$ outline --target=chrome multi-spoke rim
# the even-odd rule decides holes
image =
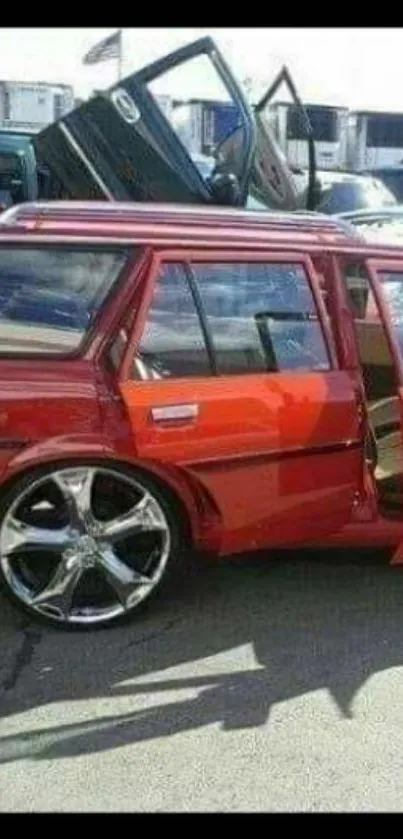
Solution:
[[[130,611],[148,596],[161,580],[170,553],[170,527],[162,507],[152,492],[132,477],[112,469],[96,466],[81,466],[57,469],[44,475],[19,494],[5,514],[0,529],[0,561],[4,577],[14,595],[36,612],[64,623],[90,623],[103,622]]]

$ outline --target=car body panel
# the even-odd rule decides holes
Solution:
[[[331,371],[270,373],[147,382],[129,380],[127,374],[130,357],[143,327],[159,264],[168,258],[217,259],[217,247],[226,260],[294,260],[305,266],[325,330],[329,328],[322,301],[316,265],[318,258],[339,260],[342,254],[356,254],[368,261],[376,283],[379,266],[403,266],[402,249],[368,245],[334,220],[306,215],[285,217],[237,211],[101,204],[56,204],[19,207],[0,221],[0,245],[12,241],[44,243],[64,241],[75,247],[80,242],[121,241],[147,245],[129,265],[126,281],[100,319],[88,345],[75,359],[0,358],[0,479],[3,487],[26,470],[47,462],[89,458],[113,459],[148,471],[177,494],[188,514],[197,547],[213,546],[222,554],[264,547],[337,543],[349,532],[354,543],[368,544],[375,531],[390,545],[403,541],[403,524],[387,523],[375,508],[365,460],[361,378],[351,325],[344,315],[336,276],[326,269],[337,293],[331,308],[338,352]],[[117,371],[107,366],[110,344],[127,314],[130,322],[128,345]],[[164,409],[191,405],[198,407],[196,414],[164,418]],[[389,331],[392,325],[380,297],[382,315]]]
[[[92,364],[83,359],[67,362],[57,359],[51,361],[30,359],[28,376],[26,358],[8,360],[2,357],[0,375],[1,412],[0,417],[0,438],[5,445],[9,438],[18,441],[23,445],[32,444],[42,440],[66,434],[66,412],[69,413],[71,425],[77,433],[88,434],[100,432],[100,417],[96,385]],[[43,408],[52,403],[52,410],[50,414]]]
[[[394,196],[381,180],[366,174],[327,170],[317,170],[316,175],[317,189],[316,208],[318,212],[349,218],[347,214],[363,212],[393,209],[398,205]],[[306,172],[297,176],[300,190],[308,188],[308,176]]]
[[[274,377],[266,376],[235,377],[197,384],[193,381],[150,383],[122,382],[121,390],[131,421],[135,449],[141,459],[172,463],[191,471],[212,495],[221,514],[224,532],[222,548],[225,552],[304,541],[335,530],[349,517],[355,494],[360,486],[362,459],[354,389],[347,375],[334,373],[327,376]],[[169,421],[152,424],[153,412],[176,406],[184,407],[197,405],[198,415],[194,420]],[[309,470],[305,467],[307,454],[311,455]],[[242,399],[235,395],[242,388]]]
[[[272,374],[220,376],[214,379],[142,382],[130,380],[133,351],[140,338],[146,313],[160,265],[176,259],[212,261],[220,256],[216,251],[162,252],[155,259],[133,329],[132,339],[128,343],[120,374],[120,390],[127,409],[133,431],[133,444],[139,457],[162,463],[173,463],[192,472],[213,497],[222,517],[223,527],[222,551],[227,552],[311,539],[338,529],[343,520],[350,517],[355,495],[361,486],[363,437],[357,410],[357,394],[354,382],[344,371],[309,374]],[[288,255],[244,252],[236,255],[236,261],[287,261]],[[185,410],[185,416],[174,420],[153,420],[154,412],[162,414],[173,409]],[[312,283],[316,282],[312,264],[306,256],[295,254],[295,261],[304,266]],[[305,457],[309,451],[312,456],[310,470],[305,469]],[[259,486],[258,499],[254,495],[253,486]],[[232,503],[228,505],[228,492],[232,497]],[[266,504],[269,496],[271,500],[269,511]]]

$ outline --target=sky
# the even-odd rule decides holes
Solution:
[[[258,96],[284,63],[290,67],[304,101],[359,108],[403,111],[403,97],[401,80],[403,76],[403,28],[206,28],[123,28],[123,75],[127,75],[150,61],[190,41],[207,34],[212,35],[239,79],[253,78],[253,93]],[[0,33],[0,79],[27,81],[44,81],[72,84],[77,97],[86,98],[93,90],[110,86],[117,80],[117,62],[112,60],[91,66],[82,65],[82,57],[92,45],[113,32],[115,27],[103,28],[1,28]],[[189,78],[190,87],[186,95],[194,94],[192,86],[195,78]]]

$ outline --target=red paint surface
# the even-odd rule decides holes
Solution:
[[[98,323],[98,330],[79,359],[0,359],[0,486],[39,464],[86,458],[110,458],[148,470],[180,499],[197,546],[227,553],[263,547],[304,544],[403,544],[403,522],[385,522],[377,512],[372,481],[365,468],[362,443],[365,423],[359,413],[362,385],[352,321],[347,314],[340,289],[339,258],[345,254],[371,259],[371,275],[377,287],[377,271],[388,260],[403,270],[403,249],[368,245],[351,238],[334,221],[291,216],[285,221],[244,212],[199,209],[191,212],[174,208],[83,205],[71,203],[39,211],[28,207],[19,208],[14,222],[0,228],[0,243],[19,241],[120,241],[144,244],[127,270],[125,282]],[[124,317],[132,330],[129,346],[134,348],[147,312],[136,304],[149,300],[161,248],[182,259],[201,252],[205,258],[220,247],[228,259],[261,259],[269,252],[277,258],[292,256],[306,261],[322,319],[325,313],[320,297],[319,264],[331,289],[330,318],[325,327],[333,334],[336,367],[331,372],[260,374],[191,380],[128,381],[128,355],[120,371],[113,372],[106,362],[106,351]],[[157,425],[152,421],[151,408],[186,403],[197,404],[199,412],[195,420]],[[391,330],[386,311],[382,310],[386,328]],[[402,551],[395,556],[401,562]]]

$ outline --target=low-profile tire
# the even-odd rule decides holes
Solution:
[[[0,584],[6,596],[32,618],[66,630],[93,629],[114,625],[131,618],[159,594],[175,571],[179,570],[185,539],[184,517],[179,504],[168,489],[164,490],[148,474],[112,463],[88,460],[80,463],[49,464],[24,474],[5,494],[0,505]]]

